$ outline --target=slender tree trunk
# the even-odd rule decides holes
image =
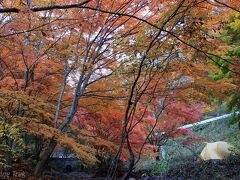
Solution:
[[[134,161],[135,163],[134,158],[135,160],[134,156],[131,155],[130,159],[130,163],[128,169],[128,171],[123,175],[122,180],[126,180],[130,178],[129,177],[131,174],[134,168],[135,164]]]
[[[39,160],[35,168],[34,175],[35,177],[40,178],[44,169],[45,166],[50,158],[51,153],[52,153],[55,148],[57,144],[57,142],[52,138],[50,142],[46,148],[47,149],[45,149],[41,152]]]
[[[12,147],[12,143],[11,139],[10,139],[6,137],[6,143],[9,148],[10,149],[6,151],[5,154],[5,158],[7,167],[5,169],[7,172],[12,173],[12,149],[11,145]]]
[[[37,162],[40,158],[40,154],[42,149],[44,145],[43,143],[44,141],[42,137],[40,137],[36,136],[38,137],[34,137],[35,151],[35,155]]]
[[[126,132],[127,134],[127,141],[128,149],[130,156],[129,164],[128,169],[128,170],[124,175],[122,178],[123,180],[127,180],[132,172],[134,168],[135,164],[135,156],[132,149],[131,144],[129,140],[129,135],[128,133],[130,132]]]
[[[59,116],[60,110],[62,103],[63,96],[65,91],[66,82],[67,78],[67,75],[64,75],[64,78],[60,92],[59,98],[58,100],[57,109],[55,115],[54,124],[54,128],[57,128],[57,123]]]

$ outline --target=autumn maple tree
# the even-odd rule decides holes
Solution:
[[[9,0],[0,3],[1,22],[0,33],[1,52],[0,57],[0,83],[1,89],[0,98],[1,118],[5,124],[20,124],[22,133],[26,133],[45,139],[46,143],[40,154],[34,173],[36,177],[40,176],[52,153],[57,145],[67,146],[72,149],[84,164],[90,166],[106,158],[111,158],[111,163],[108,173],[107,179],[114,179],[119,160],[129,161],[129,169],[123,178],[128,178],[141,156],[148,154],[155,155],[157,144],[151,143],[154,133],[165,132],[168,137],[192,132],[176,129],[182,125],[198,121],[204,108],[211,105],[213,95],[222,99],[226,98],[227,92],[237,87],[229,78],[223,78],[216,84],[211,72],[219,71],[213,63],[224,66],[215,59],[226,52],[217,46],[223,44],[221,38],[216,36],[218,30],[223,29],[223,24],[227,19],[226,14],[239,12],[239,1],[174,0],[153,0],[149,1],[131,0],[112,1],[106,0],[64,1]]]
[[[211,71],[212,75],[216,81],[218,81],[224,78],[232,79],[232,83],[237,87],[234,90],[229,92],[230,97],[231,98],[224,100],[228,102],[228,107],[229,111],[233,111],[235,112],[239,111],[239,68],[240,70],[239,61],[239,33],[240,35],[239,30],[240,25],[239,20],[239,14],[232,14],[224,25],[224,29],[219,32],[219,36],[221,37],[223,41],[223,45],[218,48],[220,49],[224,48],[227,50],[222,53],[218,55],[220,56],[216,58],[216,62],[214,64],[220,69],[217,71]],[[232,123],[238,123],[239,126],[239,115],[236,113],[232,119]]]

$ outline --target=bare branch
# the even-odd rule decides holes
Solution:
[[[65,9],[80,8],[84,5],[93,0],[86,0],[80,3],[67,5],[56,5],[50,6],[36,7],[30,8],[30,11],[35,12],[50,10],[59,9]],[[21,12],[21,9],[17,8],[1,8],[0,11],[0,13],[17,13]]]
[[[217,2],[217,3],[222,5],[228,8],[240,13],[240,10],[225,3],[221,2],[217,0],[214,1]]]

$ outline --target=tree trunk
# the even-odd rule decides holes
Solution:
[[[127,134],[127,141],[128,149],[130,156],[130,160],[128,170],[124,175],[122,178],[124,180],[130,179],[129,178],[129,177],[131,174],[134,168],[135,164],[135,156],[132,150],[132,148],[129,140],[129,136],[128,132],[126,132]]]
[[[132,163],[131,161],[130,164],[128,168],[128,171],[123,175],[122,180],[126,180],[130,178],[129,177],[131,174],[134,168],[134,162]]]
[[[5,169],[6,171],[12,174],[12,159],[13,161],[12,156],[12,143],[11,139],[7,138],[6,139],[6,143],[9,149],[9,150],[6,151],[4,156],[5,156],[6,163],[7,167]]]
[[[51,155],[51,154],[55,148],[57,144],[57,142],[52,138],[49,144],[46,148],[46,149],[43,150],[40,155],[39,160],[35,168],[34,175],[36,178],[40,178],[44,169],[44,168],[48,161]]]

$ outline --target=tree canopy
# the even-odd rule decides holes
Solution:
[[[127,178],[134,168],[139,159],[145,156],[158,156],[157,150],[164,140],[170,137],[177,137],[188,134],[192,139],[197,138],[191,131],[184,129],[179,129],[180,126],[200,120],[201,114],[209,110],[213,105],[213,99],[230,102],[230,107],[239,109],[239,71],[240,1],[227,0],[223,1],[191,0],[116,0],[55,1],[18,0],[14,1],[0,1],[0,110],[1,121],[0,137],[2,142],[10,148],[9,152],[15,148],[13,144],[18,143],[21,150],[23,143],[21,138],[26,134],[36,137],[35,142],[44,139],[44,148],[39,156],[34,173],[38,178],[55,148],[61,146],[73,150],[85,166],[89,166],[103,162],[107,159],[112,159],[107,179],[114,178],[119,161],[129,161],[129,170],[124,177]],[[6,126],[8,126],[11,135],[6,136]],[[229,99],[229,93],[234,97]],[[21,140],[16,142],[16,137]]]

